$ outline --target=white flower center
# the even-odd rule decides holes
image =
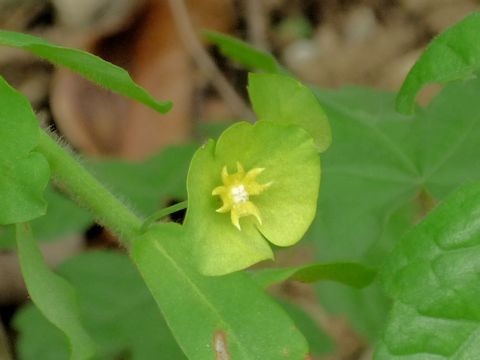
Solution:
[[[243,184],[240,184],[240,185],[232,187],[231,189],[231,193],[233,200],[234,203],[236,204],[245,202],[249,200],[249,196]]]

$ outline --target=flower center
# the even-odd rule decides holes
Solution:
[[[259,210],[249,197],[258,195],[271,186],[271,182],[264,184],[259,184],[255,179],[265,168],[254,168],[246,172],[241,164],[237,161],[237,172],[229,175],[226,166],[223,167],[221,174],[223,185],[214,188],[212,192],[212,196],[220,196],[223,203],[221,207],[215,211],[222,213],[230,212],[232,224],[240,230],[241,230],[239,218],[253,215],[261,226],[262,222]]]
[[[238,185],[231,188],[231,193],[233,200],[234,203],[237,204],[245,202],[249,200],[249,195],[245,188],[246,187],[242,184]]]

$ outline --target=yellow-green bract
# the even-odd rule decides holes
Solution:
[[[193,258],[202,273],[209,275],[220,275],[243,269],[260,261],[274,258],[268,241],[280,247],[293,245],[301,239],[315,216],[320,180],[320,162],[317,148],[311,136],[303,129],[295,125],[283,125],[268,121],[260,121],[253,125],[243,122],[233,125],[223,133],[217,142],[211,141],[197,151],[192,160],[187,181],[189,205],[184,226]],[[239,204],[243,201],[251,201],[258,210],[261,223],[256,216],[240,216],[240,230],[232,222],[230,213],[216,212],[223,205],[218,196],[212,195],[212,191],[222,184],[222,170],[225,166],[230,174],[237,169],[237,163],[242,164],[246,171],[257,168],[265,169],[255,177],[262,184],[271,183],[269,187],[256,196],[249,196],[248,192],[232,194]]]

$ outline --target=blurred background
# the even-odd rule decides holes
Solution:
[[[38,35],[56,43],[89,51],[128,70],[134,79],[159,99],[173,100],[174,109],[166,115],[159,115],[144,106],[98,88],[68,71],[56,68],[24,52],[0,47],[0,74],[30,99],[43,125],[53,127],[77,151],[85,157],[99,159],[119,158],[131,161],[143,161],[167,146],[200,141],[229,122],[252,117],[245,90],[247,74],[245,70],[220,55],[217,50],[202,38],[201,31],[207,29],[233,35],[275,55],[282,64],[304,82],[322,88],[337,88],[347,85],[361,85],[389,91],[397,91],[406,74],[432,37],[479,7],[478,1],[466,0],[190,0],[0,0],[0,28]],[[6,335],[5,341],[14,349],[18,334],[12,323],[15,313],[27,298],[14,253],[8,249],[0,250],[0,315]],[[116,248],[115,238],[92,223],[85,230],[70,234],[63,241],[46,244],[44,250],[48,261],[54,265],[87,248]],[[327,331],[338,346],[333,355],[318,356],[323,359],[369,359],[369,346],[349,326],[348,321],[340,318],[329,323]],[[301,248],[294,255],[290,254],[286,263],[298,262],[305,257]],[[305,289],[279,289],[299,297],[304,296]],[[310,309],[312,319],[324,316],[319,309]],[[431,97],[427,90],[420,100]]]

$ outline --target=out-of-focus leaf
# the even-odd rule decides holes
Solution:
[[[376,275],[376,271],[363,265],[355,263],[332,263],[324,264],[320,263],[318,264],[311,264],[299,267],[281,268],[269,268],[255,271],[251,273],[252,278],[262,287],[267,287],[274,284],[288,280],[294,280],[306,283],[311,283],[321,281],[333,281],[342,283],[357,288],[362,288],[371,284]]]
[[[4,79],[0,76],[0,197],[1,201],[0,212],[0,224],[4,225],[27,221],[43,215],[46,211],[47,204],[43,198],[43,193],[49,179],[50,174],[48,164],[43,156],[34,150],[39,140],[39,125],[27,98],[11,87]]]
[[[303,359],[307,354],[307,343],[288,316],[244,273],[235,273],[220,277],[206,277],[201,275],[192,268],[188,258],[188,251],[185,247],[182,228],[178,224],[169,223],[155,226],[141,238],[134,242],[132,256],[179,343],[186,355],[190,358],[199,360],[217,358],[234,359],[238,360],[256,358],[261,354],[262,359]]]
[[[383,274],[386,289],[394,302],[382,340],[377,348],[375,359],[423,359],[427,360],[450,359],[475,359],[480,353],[480,287],[478,281],[480,274],[480,185],[477,181],[474,185],[465,186],[451,196],[402,239],[388,259]]]
[[[172,336],[156,305],[135,268],[124,254],[108,252],[93,252],[80,255],[67,261],[58,268],[58,272],[75,286],[82,317],[85,324],[98,346],[98,360],[117,359],[123,355],[132,360],[158,359],[163,360],[180,360],[185,358]],[[22,360],[62,360],[68,358],[68,348],[64,336],[42,316],[36,308],[30,305],[18,312],[14,320],[15,327],[20,333],[17,349]]]
[[[52,272],[44,261],[40,252],[33,238],[29,224],[18,224],[16,227],[18,252],[21,269],[30,297],[46,318],[66,335],[69,340],[71,359],[75,359],[82,360],[91,358],[95,352],[95,346],[93,341],[85,330],[81,321],[75,292],[71,285],[64,279]]]
[[[169,99],[175,106],[166,114],[160,114],[142,104],[106,90],[66,69],[57,70],[49,94],[49,104],[55,119],[56,127],[74,148],[85,154],[103,157],[118,157],[141,161],[169,145],[182,143],[191,139],[193,90],[191,80],[195,73],[187,47],[182,42],[167,1],[126,1],[122,0],[105,3],[97,2],[81,6],[97,8],[98,14],[95,10],[89,13],[97,20],[105,16],[113,18],[117,26],[113,28],[97,27],[89,22],[89,30],[82,42],[85,46],[83,49],[122,67],[130,73],[137,83],[143,87],[156,99]],[[219,23],[228,23],[228,17],[225,10],[229,8],[229,2],[213,0],[216,5],[213,10],[209,11],[206,1],[189,3],[189,8],[191,16],[204,22],[205,18],[195,13],[199,7],[206,15]],[[71,24],[78,19],[79,8],[67,2],[55,0],[56,22],[62,15],[60,9],[64,7],[67,11],[63,16]],[[211,22],[201,26],[214,26]],[[122,14],[128,17],[121,21]],[[136,11],[125,11],[127,7]]]
[[[93,223],[93,216],[86,210],[80,207],[64,195],[60,193],[51,186],[48,186],[45,191],[45,199],[48,204],[47,211],[45,215],[35,219],[30,222],[36,241],[41,242],[58,240],[65,236],[84,231],[89,225]],[[1,228],[0,233],[0,248],[12,248],[15,244],[15,226],[12,225]]]
[[[76,72],[90,80],[113,91],[136,100],[152,108],[161,113],[165,113],[169,111],[172,105],[169,101],[161,102],[153,99],[145,89],[136,84],[125,70],[102,59],[89,53],[79,50],[56,45],[45,40],[31,35],[1,30],[0,33],[0,45],[20,48],[34,54],[55,64],[64,66]]]
[[[394,244],[413,223],[430,209],[432,203],[440,201],[457,187],[466,182],[480,178],[480,148],[477,143],[480,132],[480,112],[478,101],[480,90],[480,81],[474,80],[464,83],[450,84],[423,110],[413,119],[395,113],[395,95],[367,89],[347,88],[337,91],[322,91],[317,93],[328,116],[336,139],[322,158],[322,187],[317,217],[306,237],[317,245],[318,262],[333,262],[339,259],[376,266],[381,263]],[[329,283],[319,283],[316,287],[324,307],[334,314],[347,314],[354,328],[368,339],[375,340],[386,316],[389,305],[377,283],[360,291],[339,284]]]
[[[464,80],[472,77],[476,71],[480,68],[480,43],[477,38],[480,32],[480,12],[475,12],[441,34],[432,41],[408,74],[402,86],[398,95],[396,104],[398,111],[409,114],[413,113],[415,108],[415,97],[422,87],[430,83],[444,83],[456,80]]]
[[[193,144],[167,148],[160,153],[141,163],[136,163],[118,160],[91,161],[87,163],[88,168],[115,193],[119,195],[140,214],[147,216],[162,207],[167,205],[168,200],[186,200],[186,190],[185,181],[190,160],[196,148]],[[48,206],[46,215],[33,220],[31,225],[37,241],[47,241],[58,240],[67,235],[84,231],[94,220],[91,214],[51,187],[46,187],[45,196]],[[0,248],[12,248],[15,243],[14,226],[0,227]]]
[[[281,124],[295,124],[305,129],[312,137],[320,152],[324,151],[330,146],[331,140],[331,132],[329,123],[327,117],[318,100],[312,90],[302,84],[298,81],[286,75],[272,74],[249,74],[248,92],[255,112],[259,119],[277,122]]]
[[[165,206],[167,200],[183,200],[187,198],[185,182],[190,161],[196,149],[195,145],[183,145],[170,147],[141,163],[119,160],[99,161],[91,162],[87,165],[99,180],[106,184],[109,189],[120,196],[138,212],[146,216]]]
[[[279,299],[275,299],[289,315],[298,327],[309,343],[311,355],[316,356],[326,355],[331,353],[335,350],[335,345],[332,339],[327,335],[323,329],[318,326],[312,318],[299,307],[289,302]]]
[[[255,48],[251,45],[236,38],[227,35],[212,31],[204,31],[203,34],[207,39],[218,47],[223,55],[232,59],[238,62],[249,69],[256,69],[271,73],[284,73],[285,71],[278,63],[274,57],[269,53]]]

